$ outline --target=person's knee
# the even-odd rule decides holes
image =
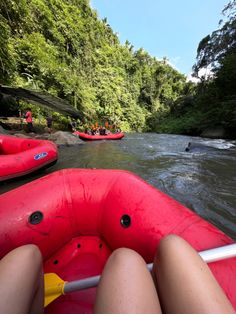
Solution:
[[[172,234],[170,234],[161,239],[157,250],[156,257],[157,260],[160,261],[164,258],[174,256],[180,252],[186,247],[187,243],[184,239],[176,235]]]
[[[120,267],[118,266],[124,267],[126,264],[126,267],[132,266],[136,264],[145,264],[145,262],[141,256],[138,253],[131,249],[125,248],[119,248],[114,251],[109,258],[108,262],[114,266]]]
[[[170,234],[164,237],[160,240],[159,248],[161,249],[165,249],[171,247],[176,247],[176,245],[178,245],[184,241],[186,241],[182,239],[182,238],[177,235],[173,234]]]
[[[36,245],[32,244],[28,244],[24,245],[20,247],[18,247],[18,250],[21,250],[21,254],[29,255],[29,257],[41,258],[41,253],[39,249]]]
[[[30,244],[28,245],[24,245],[14,249],[4,256],[1,261],[1,265],[2,269],[4,269],[9,272],[13,272],[17,269],[21,275],[23,277],[28,275],[30,270],[35,276],[40,273],[42,272],[42,258],[41,253],[37,246],[35,245]]]
[[[16,249],[17,251],[18,259],[19,257],[18,261],[20,260],[23,262],[28,264],[30,268],[30,266],[31,264],[35,266],[36,267],[41,267],[42,263],[42,257],[41,253],[39,249],[36,245],[32,244],[28,244],[20,247]]]

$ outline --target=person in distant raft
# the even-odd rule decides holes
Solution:
[[[30,108],[28,108],[26,114],[25,113],[25,117],[27,124],[28,132],[34,132],[33,125],[32,113]]]

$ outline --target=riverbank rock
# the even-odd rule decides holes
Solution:
[[[68,146],[78,144],[84,144],[84,142],[77,137],[72,134],[73,133],[62,131],[58,131],[56,132],[48,135],[50,136],[46,139],[53,141],[58,145],[66,145]],[[42,139],[42,136],[41,137]]]
[[[83,141],[79,139],[79,137],[73,135],[72,133],[63,131],[58,131],[54,133],[45,133],[41,134],[33,133],[25,133],[24,130],[19,131],[13,130],[15,131],[11,130],[9,131],[0,126],[0,134],[12,135],[15,136],[23,138],[28,138],[43,139],[52,141],[59,146],[61,145],[65,145],[67,146],[79,144],[84,144],[84,142]]]
[[[187,147],[185,149],[186,152],[193,153],[204,153],[213,152],[218,150],[220,150],[215,147],[209,146],[201,143],[189,142]]]
[[[204,130],[201,134],[202,137],[204,137],[216,139],[223,138],[227,138],[227,133],[225,129],[221,126],[217,126],[219,127],[211,127]]]
[[[31,135],[35,133],[29,133],[28,135],[21,132],[17,132],[13,134],[8,134],[11,135],[22,138],[33,138],[35,137]]]

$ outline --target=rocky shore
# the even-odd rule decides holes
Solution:
[[[13,135],[13,136],[29,138],[42,139],[53,141],[58,146],[64,145],[67,146],[79,144],[84,144],[84,142],[83,141],[79,139],[79,137],[74,135],[70,132],[66,131],[57,131],[50,133],[47,132],[38,134],[36,133],[27,133],[23,130],[18,130],[10,129],[8,130],[0,126],[0,134]]]

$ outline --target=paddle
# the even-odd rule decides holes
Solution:
[[[95,276],[83,279],[70,282],[66,282],[60,278],[57,274],[53,273],[47,273],[44,275],[45,291],[45,296],[44,305],[45,307],[61,295],[71,292],[77,291],[94,287],[98,285],[100,279],[100,275]],[[200,252],[199,253],[203,260],[208,263],[224,259],[230,258],[236,256],[236,243],[234,244],[228,245],[221,247]],[[153,266],[153,262],[147,265],[148,269],[151,270]]]

